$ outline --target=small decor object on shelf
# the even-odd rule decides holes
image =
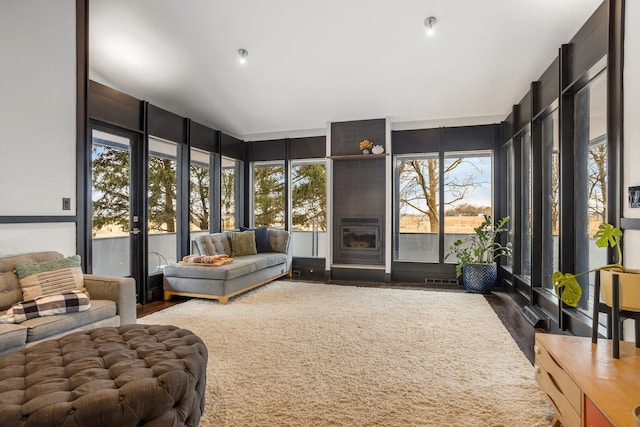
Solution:
[[[369,154],[373,146],[373,143],[370,141],[366,139],[359,143],[359,147],[363,154]]]
[[[374,145],[371,151],[374,154],[382,154],[384,151],[384,147],[381,145]]]

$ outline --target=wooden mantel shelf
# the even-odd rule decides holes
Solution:
[[[341,160],[362,159],[366,159],[383,158],[389,155],[388,153],[382,153],[380,154],[361,154],[345,155],[341,155],[327,156],[327,158],[335,160]]]

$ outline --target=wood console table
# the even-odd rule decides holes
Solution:
[[[640,405],[640,351],[632,342],[620,342],[620,359],[612,358],[612,340],[599,339],[597,344],[591,344],[591,338],[537,333],[535,352],[536,380],[555,408],[556,414],[553,425],[567,427],[599,427],[603,426],[634,427],[632,411],[635,406]]]

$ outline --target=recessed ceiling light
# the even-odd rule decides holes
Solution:
[[[247,50],[243,49],[239,49],[238,52],[239,57],[239,61],[241,64],[245,64],[247,60],[248,52]]]
[[[426,28],[426,34],[429,36],[433,36],[435,32],[435,31],[434,27],[437,22],[437,20],[435,17],[431,16],[432,17],[427,17],[424,22],[424,24]]]

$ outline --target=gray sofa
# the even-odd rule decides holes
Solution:
[[[136,308],[135,281],[131,278],[118,278],[104,277],[84,274],[84,283],[91,300],[91,307],[86,311],[33,318],[18,324],[0,324],[0,355],[8,352],[39,341],[65,335],[71,332],[106,326],[117,326],[136,323]],[[12,305],[23,300],[22,293],[15,270],[16,265],[22,263],[42,262],[63,259],[63,255],[57,252],[39,252],[0,258],[0,315],[4,315]]]
[[[230,298],[278,278],[286,275],[291,276],[292,253],[289,232],[285,230],[269,229],[268,236],[273,252],[266,252],[249,255],[233,257],[233,262],[218,266],[202,266],[175,264],[167,266],[163,269],[164,275],[163,281],[164,299],[168,300],[175,295],[212,299],[216,299],[222,304],[226,304]],[[200,254],[209,256],[225,254],[231,256],[232,252],[228,232],[200,236],[195,239],[194,246]]]

